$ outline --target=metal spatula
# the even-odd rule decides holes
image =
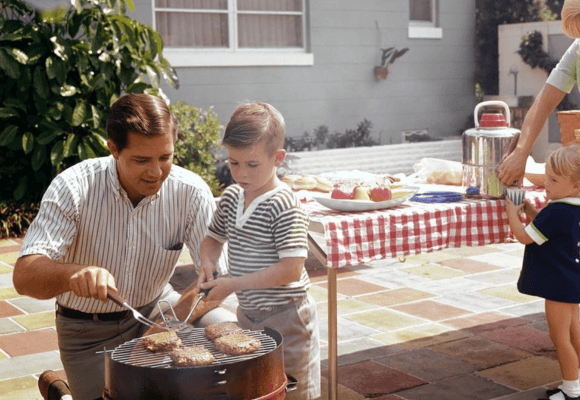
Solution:
[[[164,329],[169,330],[168,327],[162,325],[157,323],[150,320],[144,316],[138,311],[128,304],[124,298],[118,294],[109,290],[107,293],[107,297],[115,303],[120,306],[129,309],[132,313],[134,318],[140,322],[150,327],[155,327]]]

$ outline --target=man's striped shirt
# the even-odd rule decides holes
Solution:
[[[222,194],[218,208],[209,230],[209,235],[222,243],[228,241],[228,265],[231,276],[235,277],[255,272],[271,266],[284,257],[306,257],[308,248],[307,233],[309,219],[299,200],[287,185],[283,184],[275,189],[257,198],[244,211],[244,190],[238,185],[229,186]],[[256,290],[247,290],[236,292],[240,306],[245,310],[269,310],[269,307],[287,304],[294,299],[303,297],[310,286],[310,281],[304,268],[300,280],[281,286]]]
[[[174,165],[158,193],[143,199],[135,208],[121,186],[118,178],[115,159],[111,156],[86,160],[64,171],[54,179],[44,195],[39,212],[27,233],[19,255],[42,254],[57,262],[99,266],[106,269],[114,276],[119,293],[132,305],[136,307],[149,303],[162,293],[172,274],[184,244],[188,247],[196,268],[200,266],[199,247],[205,236],[215,208],[215,202],[209,187],[198,175]],[[112,302],[106,304],[91,298],[79,298],[70,291],[57,296],[58,304],[89,313],[115,312],[123,309]],[[225,257],[220,257],[220,270],[225,273]]]

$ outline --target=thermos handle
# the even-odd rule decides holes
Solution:
[[[474,117],[475,129],[479,128],[478,113],[480,107],[489,106],[500,106],[504,107],[505,111],[505,115],[508,127],[510,126],[510,122],[511,120],[509,107],[505,102],[497,100],[493,100],[495,101],[489,101],[481,102],[477,104],[474,110]]]

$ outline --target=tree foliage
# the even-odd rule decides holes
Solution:
[[[178,101],[169,106],[170,110],[179,122],[178,143],[175,149],[174,160],[175,164],[197,173],[208,183],[214,195],[219,195],[219,182],[216,176],[216,165],[219,159],[218,153],[220,144],[220,134],[222,126],[215,111],[211,108],[204,112],[200,109],[184,102]]]
[[[11,199],[37,201],[57,172],[83,159],[107,154],[105,125],[110,105],[124,93],[136,92],[164,96],[159,87],[160,78],[164,78],[174,87],[178,86],[177,76],[167,60],[162,57],[163,44],[160,35],[150,27],[126,16],[127,7],[133,9],[132,0],[74,0],[74,5],[59,12],[41,13],[20,0],[2,0],[0,4],[0,178],[4,184],[0,187],[0,199]]]
[[[516,1],[496,0],[476,0],[476,65],[475,78],[476,82],[480,83],[483,92],[487,94],[497,94],[499,89],[498,68],[498,26],[502,24],[538,21],[541,19],[540,13],[541,9],[541,4],[536,0],[520,0]]]

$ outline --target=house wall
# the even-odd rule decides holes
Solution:
[[[408,39],[409,0],[308,0],[310,32],[309,40],[315,63],[310,66],[246,67],[213,67],[177,68],[181,86],[177,91],[166,85],[162,88],[172,101],[180,100],[202,108],[213,106],[223,124],[226,124],[235,106],[245,100],[256,100],[269,102],[281,111],[285,118],[288,136],[300,136],[306,131],[312,133],[317,126],[326,125],[331,132],[343,132],[347,129],[353,129],[365,118],[373,123],[372,133],[381,144],[400,143],[403,130],[428,129],[430,135],[440,137],[460,134],[475,105],[474,90],[474,28],[475,0],[439,0],[439,25],[442,29],[442,39]],[[380,48],[392,47],[411,49],[404,56],[396,60],[387,79],[379,82],[374,76],[373,70],[381,55]],[[135,10],[133,17],[146,24],[152,24],[152,11],[151,0],[134,0]]]

